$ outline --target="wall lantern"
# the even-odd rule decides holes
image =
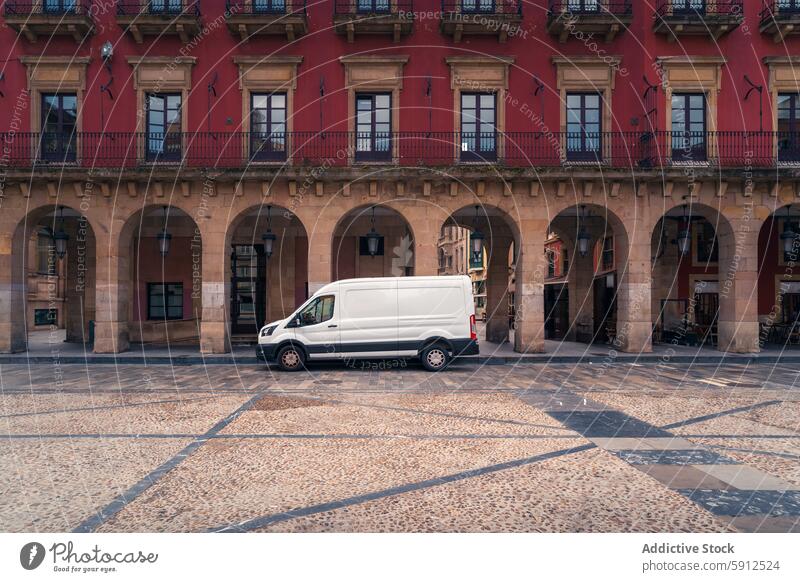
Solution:
[[[379,248],[379,243],[382,237],[375,229],[375,208],[373,205],[372,209],[371,224],[371,228],[370,232],[366,235],[369,255],[373,257],[377,255]]]
[[[795,225],[791,220],[790,207],[787,207],[787,217],[784,223],[783,231],[780,236],[785,254],[791,254],[794,250],[795,241],[797,240],[799,235],[795,229]]]
[[[685,203],[683,206],[683,221],[676,240],[677,246],[680,254],[684,256],[689,252],[691,244],[691,220],[688,211],[688,207]]]
[[[578,250],[581,257],[586,257],[588,253],[591,238],[585,227],[584,223],[587,217],[586,207],[581,204],[579,215],[580,228],[577,236]]]
[[[161,254],[162,258],[167,256],[169,252],[170,248],[170,244],[172,236],[167,230],[167,214],[168,206],[163,206],[164,215],[163,230],[157,234],[160,255]]]
[[[101,47],[100,51],[100,55],[103,61],[107,62],[111,60],[113,56],[113,46],[111,42],[107,40]]]
[[[53,238],[55,245],[55,250],[59,260],[63,259],[66,254],[69,237],[66,233],[64,229],[63,207],[59,207],[59,214],[60,222],[58,231],[54,233]]]
[[[267,260],[272,256],[274,248],[274,243],[276,239],[276,235],[272,232],[271,227],[271,205],[267,205],[268,219],[268,227],[266,233],[262,234],[262,238],[264,245],[264,250]]]
[[[471,251],[473,259],[472,263],[481,263],[482,265],[483,259],[484,245],[485,237],[478,227],[479,209],[479,205],[475,205],[475,217],[473,223],[473,231],[471,235]]]

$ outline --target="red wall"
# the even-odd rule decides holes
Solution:
[[[189,131],[232,131],[240,128],[243,104],[236,80],[237,69],[231,58],[236,55],[302,55],[295,104],[295,131],[319,131],[319,78],[325,78],[324,125],[332,129],[346,129],[347,96],[342,90],[344,69],[337,59],[340,55],[367,52],[410,55],[401,100],[400,131],[428,130],[428,106],[425,94],[425,77],[433,77],[433,130],[453,130],[452,101],[449,69],[444,60],[448,55],[511,55],[517,59],[510,76],[510,96],[541,114],[540,97],[533,97],[533,74],[548,86],[543,96],[545,121],[552,130],[558,129],[560,105],[555,88],[555,68],[551,62],[552,55],[592,55],[592,47],[574,38],[561,45],[546,32],[546,1],[524,4],[524,32],[501,45],[495,37],[467,37],[458,45],[440,33],[438,19],[417,20],[413,34],[395,45],[388,36],[358,37],[352,45],[332,30],[333,1],[309,2],[309,34],[288,45],[282,37],[256,38],[242,45],[220,18],[217,27],[195,47],[185,49],[183,54],[199,59],[193,70],[193,91],[188,103]],[[612,44],[597,40],[596,49],[623,57],[612,102],[616,126],[605,130],[642,130],[644,125],[632,126],[631,120],[642,115],[643,74],[653,83],[659,81],[652,63],[660,55],[722,55],[728,58],[719,99],[719,130],[758,129],[758,103],[755,97],[743,103],[745,73],[755,82],[767,84],[767,69],[760,60],[766,55],[800,54],[800,39],[790,38],[786,44],[775,44],[769,36],[758,33],[759,0],[744,0],[745,24],[720,39],[717,44],[705,37],[685,37],[675,44],[651,31],[655,3],[634,1],[634,19],[629,31],[621,33]],[[7,60],[0,65],[5,77],[0,86],[5,97],[0,99],[0,132],[9,127],[17,97],[26,86],[26,67],[17,60],[22,55],[91,56],[84,109],[83,131],[101,131],[99,85],[108,81],[99,56],[99,47],[108,39],[115,45],[113,103],[103,96],[107,131],[129,131],[135,128],[135,100],[128,55],[175,56],[182,47],[178,38],[148,39],[140,46],[116,24],[114,5],[109,0],[95,1],[97,33],[81,46],[67,37],[43,39],[33,45],[5,26],[0,26],[0,45]],[[508,106],[506,126],[517,131],[538,130],[520,107]],[[204,22],[208,27],[223,14],[225,0],[200,0]],[[440,9],[440,0],[415,0],[415,10],[432,12]],[[217,96],[208,107],[207,82],[218,73]],[[765,129],[771,129],[768,96],[764,94]],[[663,127],[663,92],[659,92],[659,124]],[[25,111],[22,131],[29,128],[29,111]]]

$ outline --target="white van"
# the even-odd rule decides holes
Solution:
[[[284,371],[302,370],[306,361],[348,359],[393,358],[419,357],[427,370],[436,371],[445,368],[454,356],[479,354],[471,282],[468,276],[437,276],[428,277],[367,278],[342,280],[324,286],[288,318],[268,324],[260,330],[256,354],[261,360],[277,362]]]

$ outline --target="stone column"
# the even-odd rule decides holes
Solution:
[[[509,262],[508,258],[513,240],[511,236],[492,236],[489,246],[486,285],[486,292],[487,296],[486,309],[487,318],[486,325],[486,340],[495,343],[502,343],[508,340],[509,330],[508,304],[509,300]]]
[[[414,239],[413,251],[414,255],[414,276],[434,276],[438,274],[438,242],[442,224],[439,218],[431,215],[431,207],[413,207],[404,212],[413,233]]]
[[[230,342],[228,322],[228,313],[230,293],[230,245],[226,238],[227,225],[225,221],[205,220],[201,223],[202,281],[201,285],[202,305],[200,328],[200,353],[226,353],[230,351]]]
[[[517,253],[515,280],[515,351],[521,353],[544,352],[544,283],[546,271],[546,264],[544,254],[544,243],[549,220],[545,218],[523,220],[520,227],[522,233],[520,247]]]
[[[96,235],[97,248],[96,255],[96,313],[94,337],[94,353],[117,353],[127,350],[130,344],[128,322],[130,305],[132,300],[131,279],[130,248],[121,248],[120,229],[115,228],[112,235],[105,233]]]
[[[733,233],[720,236],[719,290],[720,311],[718,321],[718,350],[736,353],[755,353],[759,351],[758,299],[757,291],[758,283],[758,236],[760,224],[744,216],[730,220]]]
[[[623,248],[615,249],[618,255],[616,264],[617,290],[617,335],[614,345],[623,352],[652,352],[651,284],[651,234],[640,228],[634,230],[627,249]],[[624,243],[623,237],[615,237],[621,248]]]
[[[66,282],[64,292],[64,301],[65,315],[64,322],[66,334],[66,341],[78,343],[88,342],[87,323],[85,308],[85,297],[87,285],[86,277],[88,269],[86,237],[82,235],[79,241],[78,234],[79,229],[77,222],[71,221],[64,227],[69,235],[66,259]]]
[[[336,217],[327,217],[321,218],[316,222],[312,220],[308,221],[302,216],[303,223],[314,225],[314,228],[307,231],[309,241],[308,250],[309,254],[308,261],[308,277],[309,297],[326,284],[331,282],[332,274],[333,235],[336,224]]]
[[[26,275],[22,259],[21,245],[23,242],[20,234],[15,242],[16,225],[14,221],[4,219],[0,216],[0,353],[12,353],[26,350],[26,332],[24,324],[24,284],[23,279]]]

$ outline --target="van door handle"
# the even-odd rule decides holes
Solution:
[[[335,328],[339,326],[335,324],[330,324],[332,325],[328,325],[328,328]]]

